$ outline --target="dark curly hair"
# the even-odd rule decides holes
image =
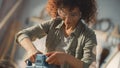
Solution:
[[[82,15],[81,16],[81,20],[82,18],[85,22],[90,23],[95,23],[96,21],[96,10],[97,12],[96,4],[96,0],[48,0],[48,2],[46,6],[46,8],[48,12],[48,14],[49,14],[54,18],[56,18],[58,15],[57,11],[59,7],[60,8],[65,8],[66,7],[72,9],[75,7],[78,7],[80,10]]]

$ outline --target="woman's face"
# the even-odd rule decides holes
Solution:
[[[64,20],[65,25],[73,25],[77,23],[81,16],[81,14],[79,8],[75,8],[71,10],[67,8],[61,8],[63,9],[58,9],[58,13],[60,17]]]

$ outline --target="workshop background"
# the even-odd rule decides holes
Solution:
[[[14,38],[15,34],[22,29],[29,27],[33,25],[38,24],[43,21],[46,20],[51,19],[45,10],[45,5],[47,1],[48,0],[0,0],[0,68],[25,68],[26,65],[23,59],[26,52],[22,47],[15,43]],[[98,49],[94,50],[92,51],[96,54],[96,58],[97,60],[95,61],[97,68],[120,68],[120,7],[119,9],[120,4],[120,0],[97,0],[98,13],[97,20],[96,24],[93,24],[87,25],[95,31],[97,39],[98,44],[96,48]],[[37,39],[37,40],[33,42],[36,47],[41,51],[44,52],[45,48],[44,46],[45,44],[45,38],[47,37],[45,37],[41,39]],[[94,68],[94,64],[90,66],[90,68]]]

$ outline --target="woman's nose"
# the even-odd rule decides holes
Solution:
[[[68,14],[65,19],[65,22],[71,22],[72,19],[71,18]]]

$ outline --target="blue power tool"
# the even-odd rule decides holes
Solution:
[[[47,57],[45,55],[41,54],[37,54],[36,59],[34,64],[35,64],[33,67],[33,63],[29,60],[27,60],[27,64],[26,68],[59,68],[59,66],[53,65],[48,64],[45,60],[46,60]]]

